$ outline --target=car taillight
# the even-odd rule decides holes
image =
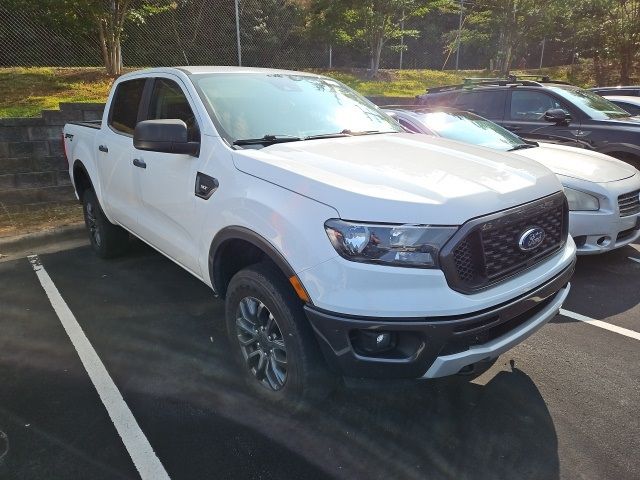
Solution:
[[[61,135],[61,139],[62,149],[67,160],[67,161],[69,165],[69,159],[67,153],[65,140],[65,136],[64,131]]]

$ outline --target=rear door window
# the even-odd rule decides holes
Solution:
[[[452,106],[460,110],[468,111],[492,120],[502,120],[504,116],[504,112],[506,97],[506,92],[503,90],[475,90],[477,91],[461,92],[454,101]]]
[[[146,78],[123,81],[119,84],[113,97],[109,118],[109,126],[116,131],[128,135],[133,135],[137,121],[139,109]]]

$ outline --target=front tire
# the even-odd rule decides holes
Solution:
[[[111,258],[119,255],[125,252],[129,243],[129,234],[122,228],[109,222],[104,213],[99,203],[96,195],[94,191],[90,189],[84,192],[82,197],[83,205],[84,218],[92,248],[99,257],[104,258]]]
[[[336,380],[327,370],[319,348],[306,318],[300,301],[277,268],[269,263],[261,263],[242,270],[233,277],[228,287],[225,306],[228,335],[246,382],[255,393],[276,403],[288,403],[299,405],[307,400],[319,400],[330,392]]]

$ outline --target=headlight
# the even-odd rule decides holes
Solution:
[[[457,227],[447,227],[415,225],[386,225],[353,223],[337,219],[332,219],[325,222],[325,230],[333,246],[342,257],[351,261],[407,267],[430,268],[437,268],[439,251],[457,230]]]
[[[600,209],[599,201],[597,198],[591,195],[568,187],[564,187],[564,191],[567,198],[570,211],[596,211]]]

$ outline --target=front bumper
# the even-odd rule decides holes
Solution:
[[[571,265],[536,289],[501,305],[470,314],[444,317],[422,318],[374,318],[334,314],[306,306],[305,311],[315,332],[327,362],[332,369],[346,376],[366,378],[434,378],[455,374],[465,367],[479,362],[493,359],[514,346],[533,333],[557,314],[569,291],[569,282],[575,267],[575,260]],[[391,332],[395,339],[393,349],[377,354],[365,353],[354,344],[354,337],[362,332]]]
[[[571,212],[569,217],[570,233],[575,241],[578,255],[585,255],[602,253],[622,247],[637,240],[640,236],[640,214],[620,217],[618,211],[612,212]]]
[[[576,244],[577,254],[582,255],[596,254],[610,251],[636,241],[640,236],[640,214],[621,216],[618,200],[619,196],[640,190],[640,175],[637,174],[625,179],[603,183],[595,183],[569,178],[562,178],[562,183],[566,186],[589,194],[598,198],[601,208],[597,211],[570,211],[569,220],[569,232]]]

